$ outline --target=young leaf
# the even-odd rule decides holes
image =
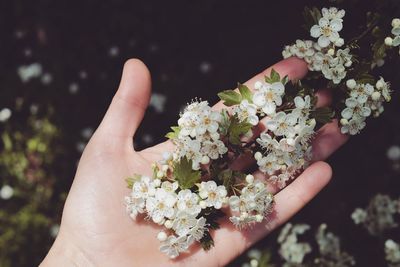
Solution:
[[[205,231],[203,236],[200,240],[200,241],[202,248],[206,251],[210,250],[214,245],[214,243],[213,239],[208,231]]]
[[[239,120],[236,116],[232,116],[231,119],[231,123],[228,130],[229,142],[235,145],[239,145],[240,143],[240,137],[244,134],[248,132],[252,127],[253,126],[249,123],[245,122],[239,122]]]
[[[218,176],[219,179],[223,184],[229,192],[231,187],[234,183],[233,171],[230,169],[226,169],[219,173]]]
[[[331,122],[333,118],[335,113],[331,108],[327,107],[320,107],[322,108],[318,108],[311,112],[311,117],[315,118],[316,121],[320,123],[325,124]]]
[[[218,222],[221,218],[225,217],[225,213],[222,211],[218,209],[210,208],[206,208],[200,213],[200,217],[202,217],[206,218],[206,221],[209,229],[215,230],[220,228],[220,226]]]
[[[125,179],[128,188],[132,189],[134,183],[140,180],[141,176],[142,175],[136,174],[134,174],[133,177],[129,177]]]
[[[193,187],[196,183],[200,181],[201,176],[201,172],[192,169],[192,160],[188,160],[186,157],[182,157],[179,162],[175,163],[174,167],[174,171],[173,174],[176,181],[178,181],[179,185],[181,189],[188,189]]]
[[[238,88],[243,99],[244,99],[248,100],[249,103],[252,103],[252,94],[250,90],[246,85],[238,83]]]
[[[170,139],[177,139],[179,135],[179,133],[181,129],[179,126],[172,126],[171,128],[173,131],[166,134],[165,137],[169,138]]]
[[[279,73],[275,71],[276,70],[272,68],[271,72],[270,77],[273,81],[274,82],[280,82],[280,75]]]
[[[220,133],[222,136],[226,136],[228,132],[229,127],[231,123],[231,121],[227,110],[225,109],[224,108],[221,112],[222,119],[219,125],[219,129]]]
[[[224,105],[229,106],[240,104],[240,103],[242,100],[242,96],[238,93],[233,90],[226,90],[217,94],[222,101],[224,101]]]

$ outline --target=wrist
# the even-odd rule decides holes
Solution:
[[[82,249],[77,246],[71,242],[70,242],[65,238],[63,236],[59,235],[56,239],[48,253],[40,265],[40,267],[57,266],[61,267],[66,266],[84,266],[90,267],[95,265],[90,261],[85,254]]]

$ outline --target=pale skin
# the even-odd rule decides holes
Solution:
[[[158,250],[160,242],[156,238],[157,234],[162,228],[147,221],[140,220],[135,222],[125,213],[124,197],[130,193],[126,185],[125,178],[135,173],[149,175],[151,171],[150,165],[161,158],[162,151],[172,151],[173,145],[168,141],[141,151],[136,151],[132,148],[135,132],[142,120],[149,101],[151,84],[150,72],[140,60],[132,59],[125,64],[120,85],[103,120],[88,144],[82,156],[70,191],[63,212],[60,231],[51,249],[40,266],[153,266],[224,266],[238,256],[253,244],[266,236],[277,227],[284,223],[312,199],[331,180],[332,172],[330,166],[323,161],[347,140],[340,132],[335,122],[326,125],[321,129],[314,142],[314,163],[307,169],[292,183],[275,195],[276,203],[274,215],[252,229],[239,231],[222,220],[220,229],[212,233],[216,246],[207,252],[194,246],[190,252],[172,260]],[[290,79],[300,79],[307,74],[307,66],[303,61],[291,57],[276,64],[272,67],[282,75],[289,75]],[[245,84],[252,88],[254,82],[270,72],[270,67],[250,80]],[[326,105],[329,101],[329,95],[324,92],[319,94],[319,105]],[[253,174],[259,179],[266,179],[261,172]],[[218,102],[214,107],[219,110],[223,105]],[[247,159],[245,165],[254,163]],[[238,168],[247,167],[242,164]],[[272,185],[270,190],[276,190]]]

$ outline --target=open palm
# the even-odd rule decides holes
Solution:
[[[56,241],[42,265],[57,266],[186,266],[223,266],[239,255],[246,249],[288,219],[300,209],[326,185],[331,177],[331,169],[327,164],[318,160],[323,160],[345,142],[346,137],[341,135],[335,123],[326,125],[320,131],[314,143],[314,163],[290,185],[276,194],[276,205],[274,215],[264,223],[260,224],[249,230],[240,231],[233,229],[227,222],[222,222],[222,228],[212,233],[216,246],[207,252],[195,247],[189,254],[184,254],[173,261],[158,251],[159,243],[156,237],[160,229],[157,225],[141,221],[134,222],[125,212],[124,197],[130,193],[123,179],[135,173],[151,175],[151,163],[160,160],[162,152],[174,149],[169,141],[141,151],[133,151],[133,136],[143,117],[148,104],[151,84],[148,70],[140,60],[129,60],[125,65],[120,86],[101,124],[91,139],[83,154],[71,189],[64,208],[60,231]],[[288,75],[292,80],[301,78],[307,73],[307,67],[304,62],[295,58],[290,58],[276,64],[272,67],[283,75]],[[319,105],[325,105],[330,101],[326,93],[319,93]],[[269,68],[246,83],[250,87],[258,79],[269,73]],[[219,103],[214,108],[221,108],[223,104]],[[262,173],[255,173],[255,176],[260,177]]]

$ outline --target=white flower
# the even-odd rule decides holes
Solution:
[[[330,7],[329,9],[327,8],[322,8],[321,12],[323,17],[329,20],[338,19],[343,19],[343,18],[345,15],[345,10],[339,10],[335,7]]]
[[[215,140],[217,141],[205,141],[203,144],[203,146],[201,152],[205,155],[212,159],[217,159],[222,155],[229,151],[228,150],[224,143],[220,140]]]
[[[282,96],[284,93],[285,89],[284,85],[280,82],[276,82],[272,84],[265,84],[253,94],[253,103],[257,106],[262,109],[262,111],[268,115],[271,115],[275,113],[276,109],[276,107],[282,105]]]
[[[0,190],[0,198],[6,200],[11,198],[14,194],[14,190],[11,186],[7,185],[3,185]]]
[[[152,178],[146,176],[142,176],[140,180],[134,183],[132,189],[132,197],[137,198],[143,198],[145,199],[150,196],[154,196],[156,192],[156,187]]]
[[[257,115],[257,106],[253,104],[250,104],[246,99],[241,101],[240,105],[234,107],[233,113],[238,115],[239,121],[241,122],[246,121],[253,125],[257,125],[259,121],[259,119]]]
[[[271,135],[266,132],[262,132],[259,138],[257,138],[257,144],[258,142],[261,146],[263,148],[269,151],[272,151],[276,149],[279,149],[279,143],[276,139],[271,137]],[[260,157],[259,159],[261,159]]]
[[[199,214],[201,210],[201,208],[198,203],[199,202],[199,198],[197,194],[192,192],[188,189],[184,189],[186,190],[182,190],[178,193],[177,200],[177,206],[178,210],[185,211],[190,214],[195,215]]]
[[[11,110],[7,108],[3,108],[0,112],[0,122],[4,122],[8,120],[11,116],[12,114]]]
[[[197,221],[195,225],[191,228],[188,234],[189,235],[189,239],[193,238],[194,240],[199,241],[204,236],[204,232],[207,230],[206,225],[206,220],[204,217],[200,217]]]
[[[356,135],[357,134],[366,126],[365,119],[361,117],[353,117],[348,123],[348,124],[342,126],[341,128],[341,132],[344,134],[348,133],[348,134],[352,135]]]
[[[137,215],[140,213],[144,213],[145,211],[145,199],[141,198],[135,198],[131,196],[126,196],[125,199],[126,210],[132,219],[136,219]]]
[[[387,261],[393,264],[400,264],[400,245],[392,240],[390,239],[385,242],[385,251],[386,257],[385,257]],[[399,266],[397,265],[392,265],[395,266]],[[391,264],[390,266],[392,266]]]
[[[179,236],[186,236],[191,228],[195,226],[197,222],[197,220],[194,215],[190,214],[185,211],[178,211],[173,222],[172,227],[175,231],[175,233]]]
[[[297,122],[297,117],[293,114],[287,114],[283,112],[279,112],[270,120],[266,122],[266,125],[268,129],[272,131],[275,135],[280,136],[293,137],[295,133],[294,127],[293,127]]]
[[[362,105],[356,98],[352,97],[345,100],[346,108],[341,112],[341,116],[346,119],[348,120],[354,117],[366,117],[370,116],[371,112],[371,109]]]
[[[295,114],[302,120],[309,116],[311,108],[311,99],[309,95],[307,95],[303,98],[299,96],[298,96],[294,98],[294,101],[296,109],[292,112]]]
[[[187,251],[189,246],[187,240],[186,236],[181,237],[173,236],[175,235],[171,235],[161,244],[160,249],[160,251],[166,254],[172,259],[178,257],[181,252],[183,252]]]
[[[347,73],[345,67],[341,64],[337,64],[337,65],[331,68],[324,68],[322,69],[322,73],[323,73],[325,78],[329,80],[332,80],[334,84],[338,84],[342,81],[341,80],[345,78]]]
[[[350,96],[356,99],[360,103],[365,103],[368,99],[369,95],[370,97],[374,91],[374,87],[371,85],[367,83],[368,84],[357,84],[355,88],[350,91]]]
[[[357,207],[351,215],[351,219],[352,218],[355,224],[359,224],[364,222],[367,218],[367,212],[365,210],[358,208]]]
[[[174,182],[172,183],[168,181],[164,181],[163,183],[162,181],[161,188],[163,189],[167,192],[169,193],[173,193],[177,190],[179,186],[178,182]]]
[[[270,175],[274,174],[273,173],[281,168],[281,166],[278,162],[276,155],[273,153],[269,153],[266,157],[262,157],[261,159],[257,161],[260,171],[268,173]]]
[[[221,118],[220,112],[212,111],[206,100],[201,102],[194,102],[186,107],[186,108],[178,121],[178,124],[181,128],[179,135],[183,137],[186,136],[194,137],[205,134],[206,132],[213,133],[217,132]]]
[[[174,206],[177,200],[176,194],[168,192],[162,188],[158,188],[156,192],[154,197],[149,197],[146,201],[146,209],[149,215],[155,223],[159,224],[163,224],[166,218],[170,219],[174,218],[175,214],[175,208]]]
[[[344,65],[346,67],[350,67],[352,64],[352,60],[353,56],[350,53],[350,49],[348,48],[344,49],[338,49],[336,55],[339,60],[339,62],[337,63]]]
[[[217,184],[213,181],[208,181],[206,182],[202,182],[199,187],[199,194],[201,198],[205,201],[207,207],[213,207],[217,209],[220,209],[225,202],[225,198],[227,194],[227,190],[226,189],[223,185],[217,186]]]
[[[385,101],[389,102],[391,99],[391,94],[390,85],[387,81],[386,83],[383,77],[380,77],[376,84],[376,88],[381,91],[383,98],[384,96]]]
[[[311,36],[315,38],[318,38],[318,44],[323,48],[327,47],[330,43],[334,43],[337,42],[340,37],[338,32],[339,32],[343,29],[342,19],[338,19],[336,18],[331,20],[327,18],[323,17],[319,20],[319,21],[318,25],[314,25],[310,30]]]
[[[308,40],[302,41],[304,40],[296,40],[296,44],[294,45],[292,49],[292,53],[296,56],[300,58],[312,57],[314,55],[315,51],[313,47],[313,42]]]

